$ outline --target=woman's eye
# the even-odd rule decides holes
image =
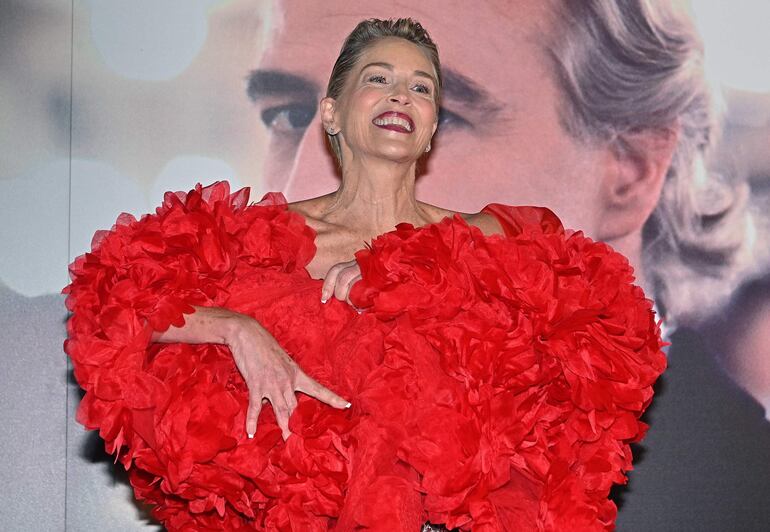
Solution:
[[[367,78],[367,81],[375,83],[386,83],[386,79],[385,76],[381,75],[372,75]]]
[[[303,130],[308,127],[315,115],[316,106],[302,103],[290,103],[264,109],[261,114],[261,119],[267,128],[280,133],[296,132],[298,130]]]
[[[416,84],[413,89],[417,92],[425,94],[431,94],[431,90],[429,89],[431,88],[426,85],[422,84]]]
[[[438,132],[445,131],[450,128],[471,128],[473,127],[471,123],[459,115],[443,107],[439,108],[438,125]]]

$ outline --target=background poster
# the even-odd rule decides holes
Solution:
[[[705,65],[718,128],[713,129],[711,156],[697,161],[690,179],[660,191],[655,206],[676,205],[666,194],[687,196],[691,208],[667,213],[682,224],[671,243],[660,244],[646,216],[635,221],[641,243],[612,232],[596,215],[602,173],[583,159],[591,147],[577,145],[559,128],[564,95],[557,86],[552,51],[554,30],[543,3],[531,1],[429,1],[414,5],[398,1],[136,0],[3,0],[0,4],[0,143],[0,302],[3,399],[0,474],[4,490],[0,527],[5,530],[91,530],[109,522],[114,530],[158,529],[131,500],[130,491],[93,434],[88,434],[73,420],[79,396],[61,350],[66,312],[59,292],[67,282],[67,263],[89,249],[93,231],[110,227],[120,212],[151,213],[166,192],[226,178],[234,189],[250,185],[254,201],[270,190],[283,191],[290,201],[334,190],[335,166],[325,146],[316,108],[344,36],[363,18],[410,16],[421,21],[439,45],[446,79],[440,130],[417,187],[421,198],[449,208],[475,212],[489,202],[548,205],[569,225],[606,240],[629,256],[664,312],[671,340],[670,367],[650,416],[653,425],[627,489],[618,493],[620,529],[756,529],[770,510],[770,443],[763,407],[770,408],[770,286],[768,271],[770,204],[770,80],[765,22],[770,10],[763,1],[673,3],[678,17],[693,21],[705,44]],[[654,7],[671,2],[635,2]],[[617,1],[620,11],[633,2]]]

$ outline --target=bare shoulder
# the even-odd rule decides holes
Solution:
[[[466,215],[465,219],[468,224],[476,226],[481,230],[483,234],[487,236],[505,234],[502,226],[496,217],[490,214],[482,212]]]
[[[331,200],[331,194],[325,195],[298,201],[288,203],[288,209],[299,214],[300,214],[315,218]]]
[[[302,216],[308,225],[317,231],[323,227],[324,223],[321,219],[321,215],[326,209],[332,200],[331,193],[326,195],[290,203],[286,206],[289,210]]]
[[[504,233],[503,229],[495,216],[484,212],[472,213],[459,212],[432,205],[425,203],[421,203],[421,207],[437,222],[445,218],[458,215],[470,225],[477,227],[481,230],[483,234],[489,236]]]

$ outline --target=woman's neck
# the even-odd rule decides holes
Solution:
[[[406,222],[421,226],[429,222],[415,197],[415,163],[403,164],[379,160],[353,160],[343,165],[342,186],[332,195],[333,199],[322,214],[322,218],[328,222],[357,228],[361,232],[377,235],[393,229],[397,223]]]

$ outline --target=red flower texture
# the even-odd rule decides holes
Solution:
[[[473,531],[612,529],[616,510],[607,497],[612,483],[623,483],[632,463],[629,444],[640,439],[647,427],[638,419],[652,398],[652,385],[665,366],[658,325],[625,257],[579,233],[569,234],[546,208],[489,206],[507,233],[489,238],[457,216],[419,229],[403,223],[355,255],[363,275],[350,296],[363,315],[336,300],[320,305],[320,281],[311,279],[305,268],[315,254],[314,233],[300,216],[288,210],[281,195],[268,195],[262,204],[249,206],[247,190],[231,194],[225,182],[186,193],[168,194],[156,214],[137,220],[123,215],[112,231],[97,234],[92,251],[73,262],[67,304],[72,313],[65,347],[73,362],[76,378],[86,392],[77,417],[87,428],[98,429],[107,447],[126,467],[137,498],[153,506],[153,515],[170,530],[417,530],[424,520]],[[351,400],[354,408],[341,412],[303,395],[289,423],[293,435],[284,444],[270,407],[263,410],[254,439],[244,436],[247,390],[226,347],[213,345],[150,344],[151,332],[182,324],[194,305],[227,307],[258,319],[309,374]]]
[[[475,529],[511,529],[534,523],[530,511],[525,521],[493,510],[491,500],[503,496],[520,477],[512,478],[512,469],[529,480],[536,500],[546,502],[534,522],[570,523],[569,529],[597,528],[614,522],[615,506],[606,499],[612,483],[625,483],[623,472],[631,468],[630,443],[640,440],[647,427],[637,419],[652,398],[652,384],[666,366],[651,303],[633,283],[633,271],[624,257],[576,232],[568,238],[562,230],[542,225],[512,231],[506,238],[486,237],[457,217],[422,230],[404,224],[373,242],[371,248],[356,254],[364,277],[351,296],[354,303],[384,320],[397,320],[400,340],[387,351],[410,360],[411,385],[405,382],[399,393],[418,405],[434,405],[396,420],[406,426],[400,445],[401,456],[422,474],[421,489],[430,520],[462,528],[472,519]],[[430,240],[453,244],[451,248],[427,244]],[[406,328],[415,332],[404,342]],[[443,303],[440,313],[430,306]],[[453,378],[452,384],[436,376]]]

